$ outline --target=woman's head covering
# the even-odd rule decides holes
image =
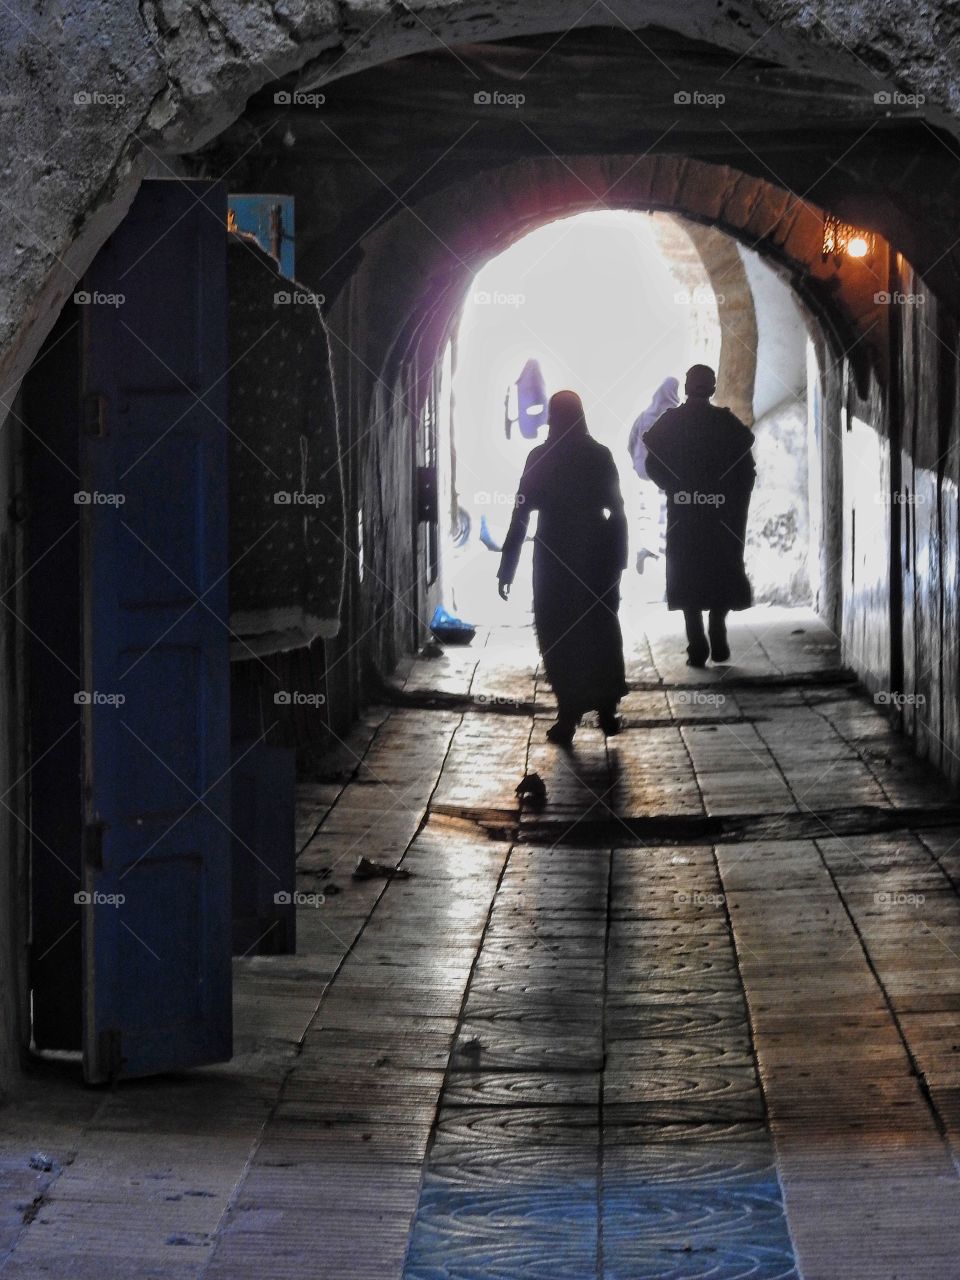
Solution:
[[[639,436],[648,430],[668,409],[679,406],[679,380],[674,377],[667,377],[656,390],[649,405],[639,416],[634,425],[634,435]]]
[[[669,409],[679,405],[679,380],[675,377],[667,377],[657,389],[648,407],[644,410],[639,419],[641,432],[648,429]]]
[[[631,429],[628,442],[628,448],[631,455],[636,473],[643,479],[647,479],[646,466],[646,447],[643,442],[643,436],[667,410],[679,406],[679,380],[674,377],[666,377],[654,394],[649,406],[638,416]]]
[[[553,394],[550,399],[548,408],[549,440],[556,441],[565,438],[582,438],[588,434],[582,402],[578,394],[569,390],[563,390]]]
[[[672,407],[676,407],[679,403],[679,380],[675,377],[666,377],[655,393],[651,405],[651,409],[659,409],[660,414]]]

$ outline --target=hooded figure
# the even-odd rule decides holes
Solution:
[[[533,564],[534,620],[545,671],[558,701],[558,718],[547,734],[549,741],[568,746],[584,711],[597,709],[604,734],[620,730],[615,707],[626,691],[622,639],[618,617],[620,576],[626,564],[627,530],[617,470],[610,450],[589,436],[579,395],[569,391],[560,391],[550,398],[548,440],[528,454],[504,547],[498,576],[501,596],[506,599],[513,580],[532,511],[539,512]]]
[[[688,664],[701,668],[711,655],[716,662],[729,659],[725,621],[727,611],[747,609],[753,599],[743,560],[749,500],[756,474],[752,454],[753,434],[730,410],[709,404],[717,384],[712,368],[696,364],[686,373],[686,403],[668,411],[645,434],[647,473],[669,497],[666,546],[666,580],[668,609],[683,609],[688,637]],[[704,631],[702,613],[709,610],[709,645]]]
[[[636,571],[643,575],[646,559],[659,559],[663,549],[665,505],[663,496],[654,482],[648,475],[646,466],[647,450],[643,436],[667,410],[679,404],[679,381],[672,376],[663,381],[654,394],[650,404],[634,421],[628,440],[628,447],[639,482],[639,494],[638,547],[636,559]]]
[[[505,434],[509,440],[513,425],[518,426],[521,436],[526,439],[536,439],[538,432],[547,422],[547,398],[545,381],[538,360],[531,358],[526,361],[515,383],[508,389],[505,405]]]
[[[644,435],[659,419],[666,411],[679,405],[679,380],[674,377],[667,377],[656,390],[649,406],[636,418],[631,429],[628,440],[628,449],[632,459],[635,472],[641,480],[649,480],[646,465],[647,449],[643,439]]]

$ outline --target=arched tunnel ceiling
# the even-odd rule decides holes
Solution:
[[[885,236],[945,299],[953,298],[960,283],[960,247],[956,242],[956,209],[960,203],[960,145],[928,123],[915,105],[881,103],[859,83],[780,69],[755,53],[732,60],[729,51],[661,29],[644,30],[642,40],[624,30],[582,29],[557,38],[541,37],[418,54],[325,86],[320,106],[275,105],[276,85],[254,98],[240,121],[210,151],[205,162],[214,173],[245,155],[243,169],[263,182],[264,171],[291,174],[294,163],[328,170],[328,189],[341,206],[341,225],[316,228],[341,253],[347,253],[358,232],[405,203],[413,203],[463,178],[517,159],[606,153],[623,156],[680,155],[741,171]],[[523,105],[475,103],[475,93],[524,94]],[[718,105],[675,102],[677,94],[724,98]],[[278,91],[295,92],[293,80]]]
[[[585,9],[582,0],[553,0],[536,6],[507,0],[494,6],[474,0],[427,0],[417,6],[385,0],[219,0],[216,8],[191,2],[105,0],[95,7],[38,7],[26,15],[7,5],[0,15],[0,64],[5,89],[0,124],[5,184],[0,211],[0,374],[10,394],[96,250],[122,217],[142,176],[172,177],[185,172],[183,158],[229,129],[262,87],[289,82],[323,86],[327,96],[374,95],[374,82],[355,73],[409,74],[389,64],[408,55],[429,58],[414,68],[414,77],[429,75],[445,93],[443,61],[472,66],[471,85],[528,49],[536,58],[524,81],[558,84],[557,112],[527,119],[549,144],[566,114],[570,147],[582,147],[585,125],[592,149],[639,151],[660,144],[650,124],[656,103],[643,96],[665,64],[679,75],[672,39],[732,85],[754,71],[755,119],[750,129],[704,121],[705,111],[688,107],[672,129],[690,153],[765,171],[802,194],[815,182],[818,202],[879,226],[926,272],[937,269],[954,287],[957,255],[940,232],[955,203],[960,107],[957,55],[960,19],[952,0],[883,0],[869,6],[845,0],[753,0],[732,4],[707,0],[604,0]],[[446,113],[413,111],[388,97],[376,118],[377,134],[389,142],[394,121],[402,118],[402,157],[370,155],[366,163],[402,195],[404,179],[429,184],[420,147],[429,114],[434,127]],[[628,96],[614,112],[597,111],[608,99],[604,66],[589,68],[588,43],[614,38],[634,50]],[[895,84],[906,93],[924,95],[923,115],[891,123],[872,95]],[[383,188],[332,166],[329,185],[382,208]],[[493,108],[477,119],[469,145],[499,146]],[[76,92],[92,89],[115,97],[107,108],[77,107]],[[449,162],[475,170],[483,158],[459,144]],[[811,159],[816,132],[810,121],[819,121],[832,149]],[[819,108],[807,77],[835,86]],[[508,149],[516,157],[521,133],[540,146],[522,124]],[[584,125],[558,108],[573,99]],[[234,146],[230,180],[244,170]],[[336,158],[335,137],[327,135],[328,156]],[[771,125],[774,96],[783,109]],[[464,110],[459,86],[452,109]],[[265,104],[253,102],[248,124]],[[439,158],[435,144],[426,164]]]
[[[882,372],[886,355],[888,307],[876,304],[873,296],[885,286],[884,261],[845,260],[839,267],[822,261],[822,216],[816,207],[771,184],[729,168],[674,155],[624,156],[541,156],[521,159],[455,179],[368,225],[365,219],[345,214],[346,228],[334,237],[308,232],[298,243],[298,272],[304,283],[324,293],[335,316],[336,285],[350,274],[365,305],[364,322],[354,337],[356,355],[369,367],[379,366],[388,350],[399,356],[413,339],[430,360],[438,353],[475,273],[495,255],[544,222],[600,207],[673,212],[716,229],[757,250],[786,277],[832,341],[834,359],[846,353],[863,392],[870,367]],[[313,209],[308,198],[305,222],[310,224]]]
[[[656,209],[683,214],[682,223],[696,236],[702,254],[704,237],[723,241],[726,236],[754,246],[793,288],[832,346],[831,362],[839,365],[845,355],[862,396],[867,393],[871,369],[883,375],[887,353],[889,308],[874,304],[877,276],[862,263],[850,262],[837,269],[821,262],[821,221],[808,205],[798,205],[783,218],[790,195],[758,180],[679,157],[650,157],[639,164],[622,157],[522,160],[493,173],[484,173],[390,218],[364,240],[363,261],[354,279],[365,322],[352,336],[352,353],[368,371],[378,370],[388,383],[405,361],[412,361],[424,383],[411,399],[416,403],[451,332],[476,270],[542,223],[596,207],[584,194],[583,185],[617,184],[617,208]],[[726,404],[736,401],[741,415],[750,418],[757,331],[748,333],[737,316],[720,307],[725,349],[721,363]],[[710,275],[711,287],[726,294],[732,310],[750,292],[736,251]],[[344,316],[334,307],[331,332],[337,344]],[[730,380],[745,374],[750,391]],[[744,367],[741,346],[752,357]],[[738,279],[729,276],[734,263]]]

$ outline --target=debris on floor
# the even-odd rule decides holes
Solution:
[[[367,858],[363,856],[359,860],[353,874],[354,880],[366,880],[378,878],[385,878],[408,879],[411,873],[408,869],[398,865],[393,866]]]
[[[547,796],[547,790],[543,779],[538,772],[532,772],[524,775],[515,790],[522,806],[525,799],[532,808],[541,808],[546,804]]]

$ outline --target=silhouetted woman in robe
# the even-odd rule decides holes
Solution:
[[[558,718],[547,734],[549,741],[569,746],[584,711],[598,710],[601,730],[607,735],[618,732],[617,703],[626,691],[622,638],[618,617],[620,576],[627,562],[627,528],[617,470],[610,450],[589,436],[580,397],[570,391],[561,391],[550,397],[547,440],[528,455],[504,547],[498,576],[501,597],[508,598],[532,511],[538,512],[533,565],[534,618],[543,665],[558,702]]]

